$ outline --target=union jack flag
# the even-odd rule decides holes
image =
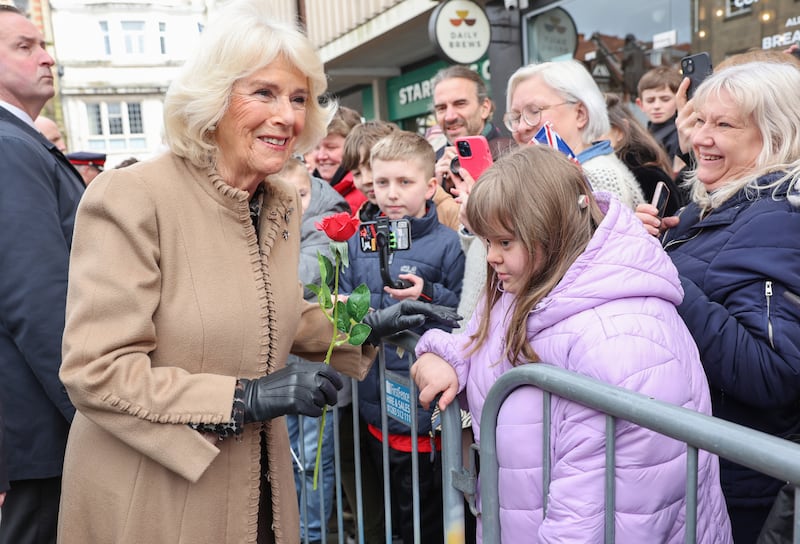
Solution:
[[[546,145],[561,152],[571,160],[577,164],[579,164],[573,152],[568,145],[558,134],[553,127],[552,123],[548,121],[541,127],[532,140],[533,143]]]

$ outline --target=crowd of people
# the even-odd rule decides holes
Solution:
[[[53,94],[52,59],[36,26],[14,7],[0,5],[0,362],[0,544],[115,542],[323,543],[339,485],[350,508],[356,509],[355,456],[361,458],[364,537],[368,544],[388,541],[387,526],[403,544],[414,543],[417,520],[423,543],[444,542],[441,459],[435,416],[461,395],[465,440],[481,443],[481,407],[496,379],[516,365],[548,363],[667,402],[782,437],[800,434],[800,238],[800,68],[792,55],[739,54],[718,67],[689,97],[677,67],[657,66],[626,86],[623,96],[604,94],[582,62],[571,60],[524,65],[508,79],[503,133],[483,79],[467,66],[446,66],[432,80],[432,110],[439,130],[429,139],[385,121],[367,121],[326,93],[326,76],[319,55],[299,27],[274,20],[262,1],[237,0],[221,9],[167,91],[164,108],[165,153],[105,170],[106,155],[67,150],[57,124],[40,114]],[[606,426],[604,414],[564,399],[554,399],[548,419],[542,412],[541,390],[526,385],[511,393],[497,421],[502,541],[602,541]],[[690,527],[702,543],[756,544],[783,482],[701,450],[697,462],[697,524],[686,521],[686,445],[622,420],[616,427],[616,537],[618,542],[681,541]],[[327,353],[336,324],[317,302],[321,255],[331,256],[328,237],[314,225],[341,211],[370,228],[408,228],[410,248],[371,251],[359,233],[348,239],[349,263],[337,277],[342,301],[362,283],[370,292],[369,332],[363,345],[341,343]],[[421,334],[411,368],[406,355],[387,348],[386,368],[417,382],[417,436],[396,420],[384,428],[375,345],[403,329]],[[485,137],[494,163],[476,177],[455,161],[457,138]],[[342,479],[334,479],[334,426],[320,424],[323,411],[339,416]],[[544,461],[541,427],[551,422],[548,509],[542,501]],[[385,519],[382,469],[386,460],[392,492],[391,519]],[[467,514],[467,542],[483,541],[481,520]],[[411,481],[416,478],[426,504],[415,521]],[[670,192],[665,209],[650,203],[659,184]],[[320,489],[311,480],[320,443]],[[556,135],[556,145],[539,145],[543,131]]]

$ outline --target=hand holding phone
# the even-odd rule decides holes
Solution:
[[[665,182],[659,181],[656,185],[651,203],[658,211],[656,216],[660,219],[664,217],[665,212],[670,196],[670,191]]]
[[[363,222],[359,225],[358,236],[362,252],[378,252],[380,273],[384,285],[394,289],[406,289],[415,285],[408,280],[392,278],[389,270],[390,262],[390,254],[395,252],[409,249],[411,244],[410,222],[406,219],[390,220],[384,217],[375,221]]]
[[[712,65],[710,57],[707,52],[702,52],[694,55],[687,56],[681,59],[681,69],[684,77],[688,77],[691,83],[687,91],[687,97],[691,99],[698,86],[712,73]]]
[[[477,136],[469,136],[457,138],[454,142],[460,167],[468,171],[475,181],[486,169],[493,164],[493,161],[489,147],[488,142],[484,136],[481,135]]]

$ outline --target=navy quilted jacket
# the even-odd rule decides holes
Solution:
[[[678,309],[697,344],[711,389],[713,415],[778,436],[800,432],[800,310],[782,295],[786,290],[800,294],[800,211],[786,200],[787,182],[774,193],[763,191],[756,197],[743,190],[701,220],[698,205],[690,204],[682,211],[680,225],[666,233],[663,243],[680,274],[685,297]],[[782,483],[721,459],[723,490],[731,506],[770,505]],[[773,173],[758,181],[762,186],[780,177]]]
[[[461,292],[465,260],[457,234],[454,230],[439,223],[434,204],[429,200],[427,214],[422,218],[409,218],[411,230],[411,247],[407,250],[394,252],[391,256],[390,273],[396,280],[401,273],[414,273],[433,285],[432,303],[457,308]],[[371,291],[371,307],[378,310],[400,302],[389,297],[383,290],[378,253],[365,253],[361,251],[357,234],[348,241],[350,268],[345,268],[340,280],[340,291],[347,294],[363,281]],[[377,427],[381,427],[378,371],[377,364],[372,366],[367,376],[359,385],[359,405],[362,417],[369,423]],[[386,353],[386,368],[408,377],[409,371],[408,355],[401,357],[390,347]],[[423,435],[430,431],[430,412],[418,405],[418,434]],[[400,423],[390,419],[389,432],[393,434],[409,434],[410,428]],[[420,334],[436,325],[427,323],[413,331]]]

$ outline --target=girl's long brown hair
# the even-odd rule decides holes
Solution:
[[[466,208],[468,222],[474,233],[482,238],[512,234],[527,250],[531,266],[525,288],[515,295],[512,315],[507,317],[504,355],[515,365],[528,361],[537,362],[538,358],[527,338],[527,318],[536,306],[558,283],[571,265],[584,250],[603,216],[578,165],[561,153],[543,145],[531,145],[517,150],[503,157],[483,174],[471,193]],[[485,287],[485,309],[477,330],[471,337],[471,354],[487,340],[489,332],[489,313],[501,296],[500,283],[487,261],[487,281]],[[538,261],[539,266],[534,269],[533,263]],[[578,204],[583,199],[585,206]]]
[[[669,156],[652,134],[648,131],[622,102],[619,96],[613,93],[606,93],[605,96],[609,119],[611,126],[618,129],[622,136],[615,150],[621,159],[630,154],[639,165],[658,167],[671,176],[673,169]]]

